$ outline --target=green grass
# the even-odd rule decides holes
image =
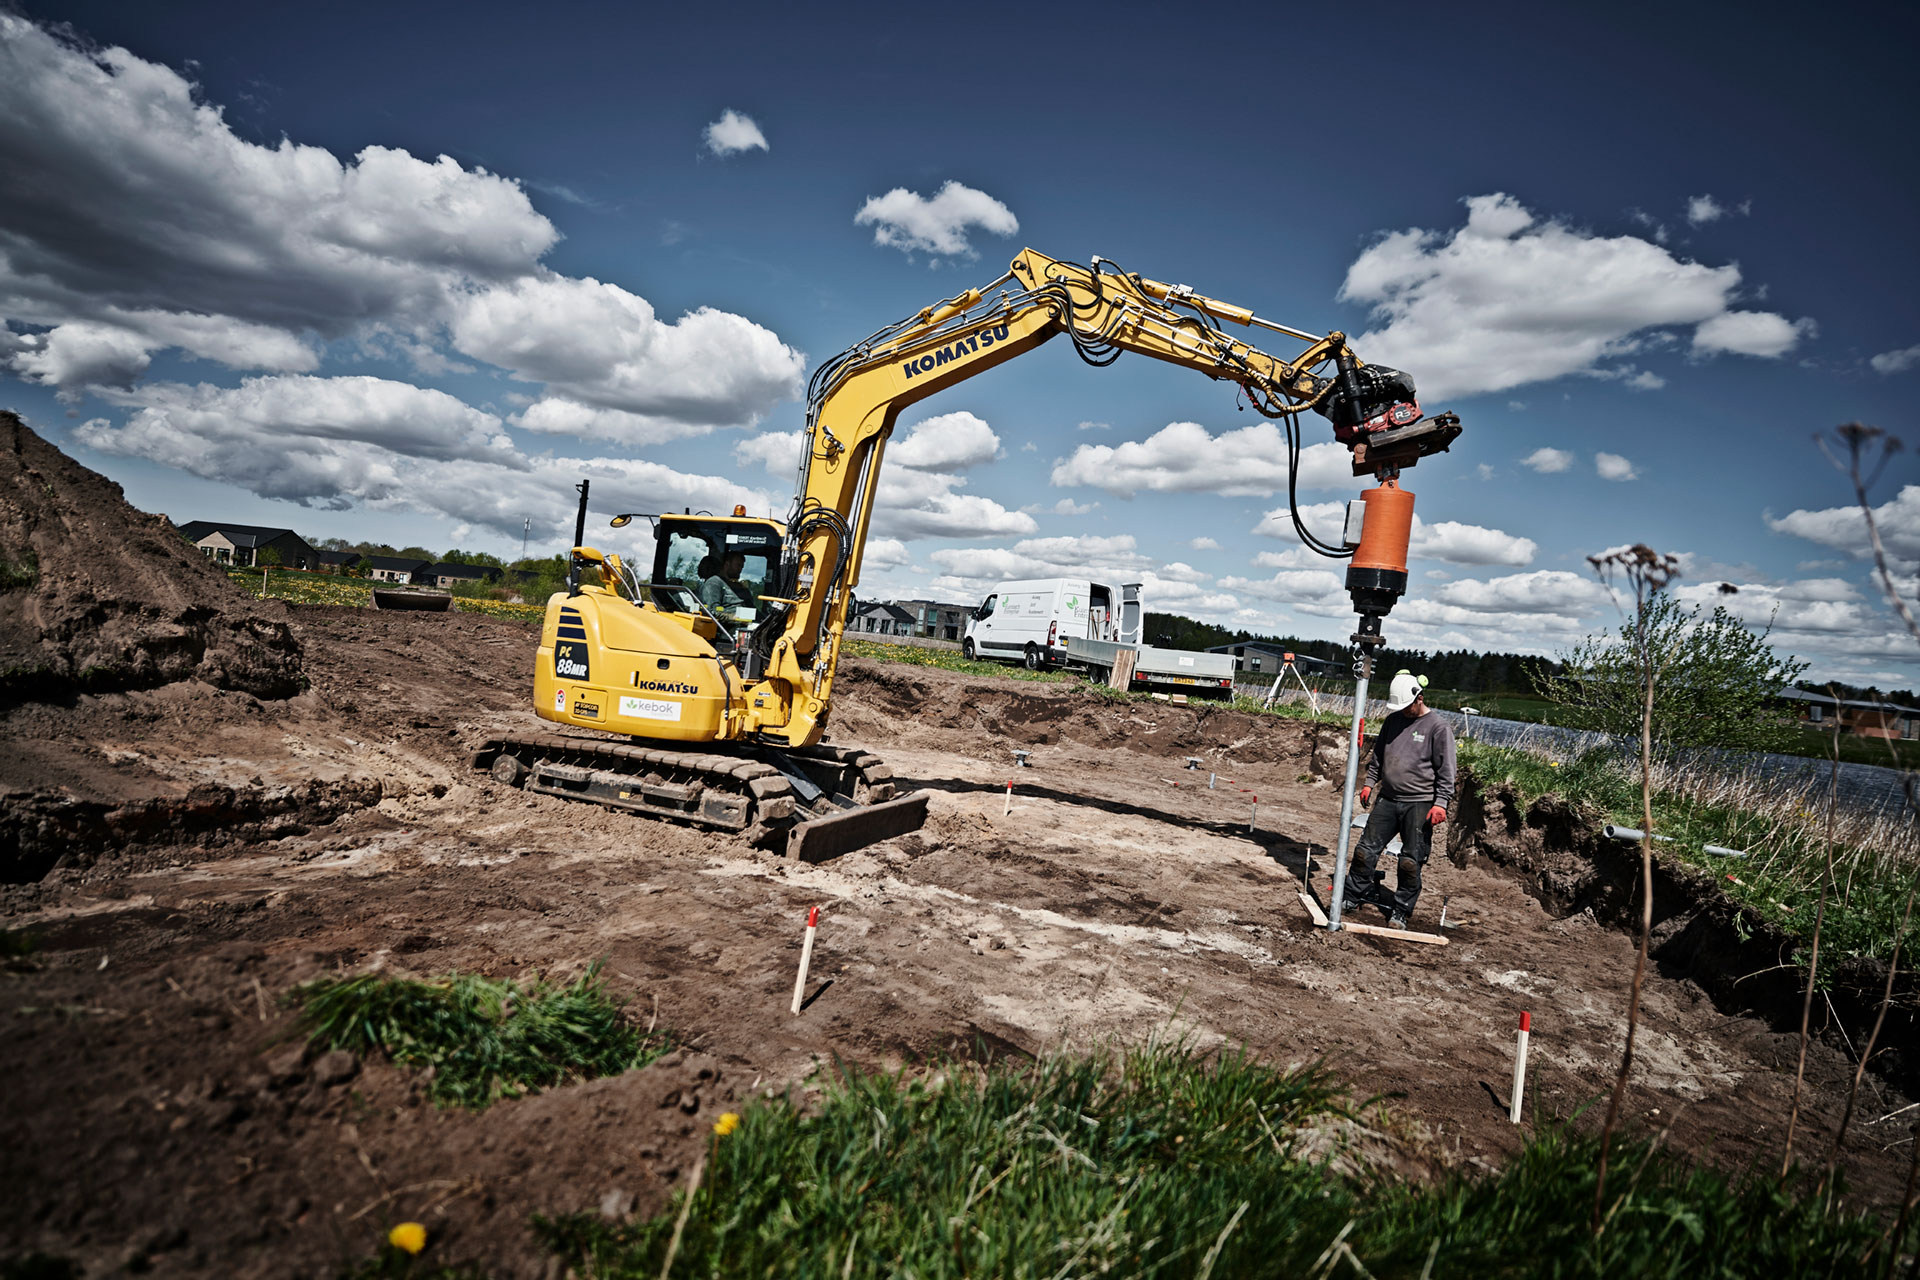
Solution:
[[[1426,693],[1429,706],[1457,712],[1463,706],[1472,706],[1478,714],[1520,722],[1579,727],[1576,716],[1571,710],[1557,703],[1514,693],[1460,693],[1448,690],[1431,689]]]
[[[1167,1044],[1116,1056],[1053,1056],[1035,1064],[951,1068],[932,1077],[842,1075],[804,1114],[780,1101],[752,1105],[731,1135],[716,1136],[672,1266],[685,1276],[1144,1277],[1342,1276],[1425,1277],[1876,1276],[1878,1222],[1803,1199],[1772,1178],[1731,1178],[1639,1141],[1615,1141],[1606,1230],[1597,1244],[1587,1233],[1597,1144],[1566,1127],[1549,1125],[1498,1176],[1454,1176],[1433,1184],[1406,1183],[1355,1160],[1325,1159],[1356,1108],[1318,1065],[1281,1071],[1234,1050],[1210,1056]],[[577,1276],[607,1279],[661,1275],[680,1202],[653,1220],[618,1227],[590,1214],[535,1222],[545,1242]]]
[[[895,644],[847,635],[842,641],[842,653],[876,661],[934,668],[987,677],[1009,678],[1031,682],[1060,683],[1076,680],[1078,676],[1062,671],[1030,671],[1020,666],[965,658],[959,651]]]
[[[433,982],[373,975],[319,979],[294,988],[287,999],[301,1008],[301,1029],[317,1048],[383,1053],[402,1066],[433,1069],[427,1092],[437,1105],[483,1108],[495,1101],[574,1081],[615,1074],[647,1064],[671,1048],[670,1036],[635,1029],[604,990],[597,963],[573,983],[559,988],[537,979],[525,987],[513,981],[458,974]]]
[[[367,580],[320,573],[274,567],[264,571],[265,597],[286,600],[294,604],[364,607],[371,605],[371,592],[391,585]],[[454,610],[521,620],[539,621],[544,617],[544,604],[502,602],[489,599],[455,597]],[[229,579],[257,598],[262,595],[263,569],[228,567]]]
[[[1843,733],[1840,738],[1840,757],[1843,762],[1904,769],[1920,769],[1920,740],[1878,739]],[[1798,727],[1796,741],[1783,750],[1787,753],[1818,759],[1830,759],[1833,739],[1831,733],[1808,725]]]
[[[1655,832],[1674,839],[1656,846],[1659,858],[1676,860],[1713,876],[1722,893],[1795,937],[1810,938],[1826,862],[1825,811],[1818,803],[1787,797],[1765,780],[1671,768],[1657,771],[1653,803]],[[1917,872],[1912,828],[1899,820],[1870,822],[1843,813],[1836,825],[1835,878],[1822,928],[1821,983],[1851,955],[1886,960],[1892,956],[1909,879]],[[1599,820],[1636,828],[1641,824],[1637,763],[1601,749],[1560,761],[1525,750],[1464,741],[1458,747],[1460,763],[1489,789],[1510,783],[1524,806],[1551,792],[1596,811]],[[1920,939],[1920,921],[1914,922],[1901,943],[1903,955],[1911,958]],[[1706,843],[1749,853],[1744,860],[1704,854]]]

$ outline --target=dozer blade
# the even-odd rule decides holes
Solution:
[[[925,791],[917,791],[903,797],[800,823],[790,830],[786,856],[810,863],[819,863],[888,838],[918,830],[925,823],[929,794]]]

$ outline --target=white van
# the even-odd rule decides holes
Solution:
[[[962,646],[965,657],[1016,660],[1033,669],[1062,662],[1066,656],[1063,644],[1071,636],[1103,640],[1119,640],[1118,593],[1106,585],[1085,579],[1058,579],[1003,581],[984,601],[966,627]]]

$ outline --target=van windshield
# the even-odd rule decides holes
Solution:
[[[984,620],[993,614],[998,595],[989,595],[976,612],[976,620]]]

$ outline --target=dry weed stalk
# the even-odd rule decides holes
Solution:
[[[1781,1174],[1783,1178],[1790,1172],[1794,1140],[1804,1083],[1804,1072],[1809,1039],[1811,1005],[1817,978],[1819,949],[1825,909],[1833,882],[1834,816],[1837,807],[1840,721],[1836,715],[1833,727],[1832,765],[1827,814],[1826,864],[1812,932],[1800,1030],[1796,1074],[1784,1144]]]
[[[1634,618],[1642,691],[1641,764],[1642,839],[1641,844],[1641,929],[1630,990],[1625,1046],[1601,1135],[1591,1232],[1597,1237],[1604,1227],[1603,1208],[1611,1139],[1616,1126],[1632,1064],[1641,993],[1649,951],[1652,920],[1652,848],[1654,829],[1652,810],[1652,722],[1656,683],[1664,665],[1647,649],[1647,608],[1654,595],[1678,575],[1678,563],[1674,557],[1661,555],[1642,543],[1625,549],[1589,559],[1604,581],[1617,569],[1625,575],[1634,592]]]

